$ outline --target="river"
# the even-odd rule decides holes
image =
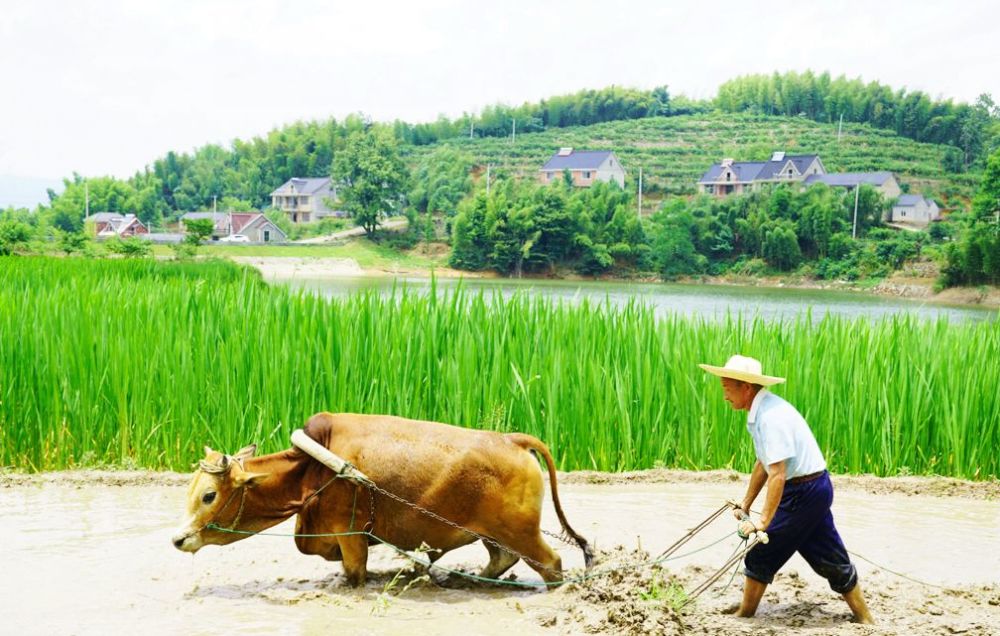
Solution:
[[[849,318],[866,318],[876,320],[897,315],[913,315],[925,319],[945,319],[951,322],[974,322],[998,319],[1000,312],[994,309],[946,305],[854,292],[810,289],[662,283],[640,283],[593,281],[490,279],[462,279],[442,278],[433,281],[439,291],[452,291],[460,287],[472,293],[499,294],[505,297],[526,294],[571,303],[586,301],[593,304],[609,303],[615,307],[635,301],[650,306],[658,316],[677,314],[715,319],[728,315],[757,316],[767,320],[793,319],[808,312],[817,321],[826,314]],[[331,297],[342,297],[361,291],[374,289],[386,294],[399,287],[426,293],[433,283],[427,278],[344,277],[340,278],[296,278],[279,282],[294,289],[310,290]]]

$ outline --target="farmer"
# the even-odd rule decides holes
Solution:
[[[784,378],[763,375],[761,363],[755,359],[734,354],[722,367],[700,364],[702,369],[721,378],[725,398],[735,410],[749,410],[747,428],[752,438],[757,458],[741,508],[733,513],[741,519],[740,530],[745,536],[758,530],[767,532],[770,542],[758,544],[745,556],[745,583],[742,601],[736,613],[740,617],[754,616],[762,596],[778,571],[797,550],[817,574],[827,579],[832,590],[842,595],[859,623],[874,623],[859,586],[856,570],[835,527],[831,509],[833,490],[825,460],[806,421],[791,404],[769,391],[766,387],[784,382]],[[767,494],[759,520],[755,522],[746,517],[753,503],[766,483]]]

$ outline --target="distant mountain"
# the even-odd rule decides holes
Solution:
[[[63,182],[59,179],[36,177],[26,177],[4,174],[0,174],[0,210],[8,207],[27,208],[32,209],[40,203],[48,204],[47,188],[51,188],[57,192],[63,191]]]

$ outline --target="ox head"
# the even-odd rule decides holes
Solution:
[[[206,457],[199,462],[199,468],[195,473],[187,493],[187,510],[183,526],[172,538],[173,546],[182,551],[194,553],[206,545],[225,545],[247,537],[248,535],[213,529],[210,525],[228,529],[238,529],[240,518],[245,502],[246,490],[253,487],[266,475],[248,472],[244,467],[244,460],[253,456],[257,447],[253,445],[242,449],[233,456],[224,455],[205,446]]]

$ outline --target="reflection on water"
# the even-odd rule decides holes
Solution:
[[[767,320],[792,319],[809,311],[816,320],[827,314],[851,318],[862,317],[877,319],[894,315],[912,315],[928,319],[944,318],[952,322],[996,320],[1000,314],[995,310],[971,307],[939,305],[912,300],[883,297],[854,292],[803,289],[767,288],[715,285],[639,283],[591,281],[488,279],[438,279],[434,283],[440,291],[451,291],[459,287],[473,293],[500,294],[506,298],[519,293],[534,295],[558,301],[577,303],[585,299],[592,304],[609,303],[613,306],[623,306],[630,302],[637,302],[651,307],[658,316],[672,314],[716,318],[734,314],[748,317],[759,316]],[[424,293],[430,289],[431,281],[423,278],[369,278],[295,279],[279,283],[295,289],[306,289],[331,297],[343,297],[362,290],[377,290],[383,293],[402,288]]]

